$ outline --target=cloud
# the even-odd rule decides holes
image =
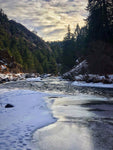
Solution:
[[[87,13],[85,9],[87,5],[87,0],[41,0],[23,0],[19,1],[15,0],[0,0],[0,6],[8,16],[9,18],[21,23],[31,30],[36,30],[39,36],[40,35],[44,40],[48,41],[47,40],[51,41],[54,40],[62,40],[65,34],[67,29],[67,25],[70,24],[72,29],[72,32],[75,28],[77,23],[79,23],[81,27],[82,26],[85,24],[84,20],[87,16]]]

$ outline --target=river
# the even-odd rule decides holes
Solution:
[[[113,92],[113,88],[100,88],[82,87],[72,86],[72,82],[63,80],[59,77],[50,77],[41,80],[40,82],[26,81],[21,81],[11,82],[0,85],[0,89],[5,89],[3,88],[12,89],[16,88],[44,92],[48,94],[44,98],[47,105],[51,112],[52,117],[55,119],[55,122],[43,127],[39,128],[32,132],[31,142],[33,146],[32,150],[112,150],[113,148]]]

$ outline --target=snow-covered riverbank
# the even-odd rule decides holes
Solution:
[[[90,82],[92,83],[88,83],[84,81],[75,81],[71,83],[73,84],[71,85],[76,86],[86,87],[90,87],[103,88],[113,88],[113,83],[111,84],[103,84],[102,82],[96,83]]]
[[[35,78],[39,77],[39,74],[37,73],[16,73],[18,74],[12,73],[5,73],[7,74],[0,73],[0,83],[10,82],[11,81],[24,80],[30,78]]]
[[[30,144],[32,133],[32,132],[38,128],[40,128],[49,124],[55,122],[55,118],[54,120],[53,118],[45,103],[44,98],[44,97],[48,95],[43,93],[27,90],[16,90],[0,89],[0,150],[34,150],[32,144],[31,142]],[[5,108],[6,103],[7,104],[11,104],[15,107],[9,108]],[[35,149],[37,150],[39,148]]]

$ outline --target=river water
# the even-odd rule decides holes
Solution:
[[[54,123],[39,129],[33,132],[32,137],[32,142],[34,146],[34,149],[41,150],[113,150],[113,89],[101,88],[80,87],[72,86],[71,82],[63,80],[59,77],[50,77],[46,78],[39,82],[35,82],[21,81],[6,83],[1,85],[0,88],[13,88],[28,89],[45,92],[50,94],[44,98],[54,118],[56,118],[56,122]]]

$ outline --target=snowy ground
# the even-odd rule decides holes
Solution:
[[[32,136],[32,132],[38,128],[40,128],[54,122],[55,120],[52,116],[46,105],[46,104],[43,98],[48,94],[26,90],[12,90],[2,89],[4,90],[0,90],[0,150],[34,150],[31,140]],[[9,103],[15,106],[12,108],[5,108],[5,105]],[[38,147],[35,149],[38,150]]]
[[[35,78],[30,78],[26,79],[26,81],[30,81],[31,83],[31,81],[36,82],[40,82],[41,80],[41,78],[39,77]]]

